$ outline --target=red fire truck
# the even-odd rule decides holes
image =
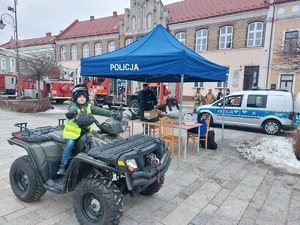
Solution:
[[[0,95],[7,97],[15,98],[16,96],[16,89],[15,89],[17,81],[16,76],[17,75],[11,74],[0,74]]]
[[[69,100],[71,99],[70,92],[75,83],[71,81],[50,81],[50,90],[49,95],[50,99],[55,101],[58,103],[62,103],[67,100]]]
[[[134,114],[137,114],[139,107],[137,96],[139,90],[141,85],[136,81],[129,81],[118,79],[114,79],[95,77],[83,77],[83,83],[85,83],[89,89],[90,95],[96,104],[100,106],[107,105],[111,108],[115,106],[118,107],[121,105],[129,107]],[[163,112],[167,112],[174,111],[174,105],[179,110],[179,83],[150,83],[149,86],[154,92],[157,97],[159,106],[158,106]]]
[[[71,89],[74,85],[74,82],[70,81],[60,80],[56,79],[58,80],[49,80],[48,82],[44,81],[40,81],[40,92],[43,97],[49,97],[52,101],[56,101],[58,103],[62,103],[67,100],[71,99],[70,93]],[[21,93],[23,98],[37,98],[38,96],[38,84],[36,80],[30,79],[32,78],[22,76],[20,85],[21,87]],[[18,93],[17,88],[17,84],[16,87],[16,93]]]

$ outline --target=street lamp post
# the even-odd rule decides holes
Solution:
[[[21,99],[21,89],[20,85],[21,81],[20,76],[20,65],[19,48],[18,32],[17,21],[17,11],[16,7],[17,3],[16,1],[18,0],[14,0],[14,8],[8,6],[8,10],[14,13],[14,17],[9,14],[5,13],[1,15],[0,24],[0,29],[4,29],[5,25],[3,21],[4,16],[9,16],[13,21],[13,26],[15,39],[16,45],[16,64],[18,84],[18,99]]]

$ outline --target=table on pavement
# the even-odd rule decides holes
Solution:
[[[202,125],[198,123],[197,123],[193,125],[187,125],[183,124],[181,125],[181,129],[185,130],[184,141],[184,159],[186,159],[187,144],[187,140],[188,130],[194,128],[199,127]],[[159,126],[159,122],[149,122],[140,120],[136,119],[138,120],[124,120],[132,124],[131,127],[131,134],[132,136],[134,131],[133,126],[134,128],[133,123],[137,123],[144,124],[148,126],[148,134],[149,136],[150,125],[157,126]],[[173,124],[175,129],[179,129],[179,124]],[[199,143],[197,143],[197,152],[199,152]],[[200,129],[198,129],[198,137],[200,137]],[[145,128],[144,130],[144,135],[145,133]],[[183,144],[182,142],[181,144]]]

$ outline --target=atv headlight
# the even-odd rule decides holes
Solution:
[[[136,168],[137,169],[138,168],[136,162],[136,160],[134,159],[128,159],[130,160],[126,160],[126,165],[127,165],[130,172],[134,172]]]

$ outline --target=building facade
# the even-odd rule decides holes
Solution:
[[[269,72],[268,75],[268,86],[273,88],[280,89],[285,89],[291,92],[295,95],[299,94],[300,88],[300,76],[299,78],[300,70],[299,64],[300,62],[300,1],[280,1],[276,0],[271,3],[270,10],[273,15],[273,24],[272,35],[270,39],[272,43]]]
[[[286,88],[292,92],[299,92],[300,82],[296,76],[298,72],[279,72],[274,62],[276,45],[287,43],[287,41],[278,41],[285,38],[292,42],[290,36],[299,35],[299,1],[291,0],[250,0],[246,1],[230,0],[210,0],[208,5],[207,0],[186,0],[164,6],[161,1],[153,0],[129,0],[129,8],[124,9],[124,14],[118,15],[115,11],[111,16],[99,18],[90,15],[90,20],[82,21],[76,20],[71,24],[55,38],[54,53],[56,61],[65,66],[77,68],[80,75],[80,59],[110,52],[134,42],[146,34],[159,23],[166,28],[184,45],[211,61],[227,67],[227,79],[225,86],[233,92],[248,89],[255,85],[264,88]],[[215,94],[224,84],[221,82],[185,83],[183,93],[184,99],[190,99],[197,88],[201,88],[201,93],[205,94],[211,88]]]

